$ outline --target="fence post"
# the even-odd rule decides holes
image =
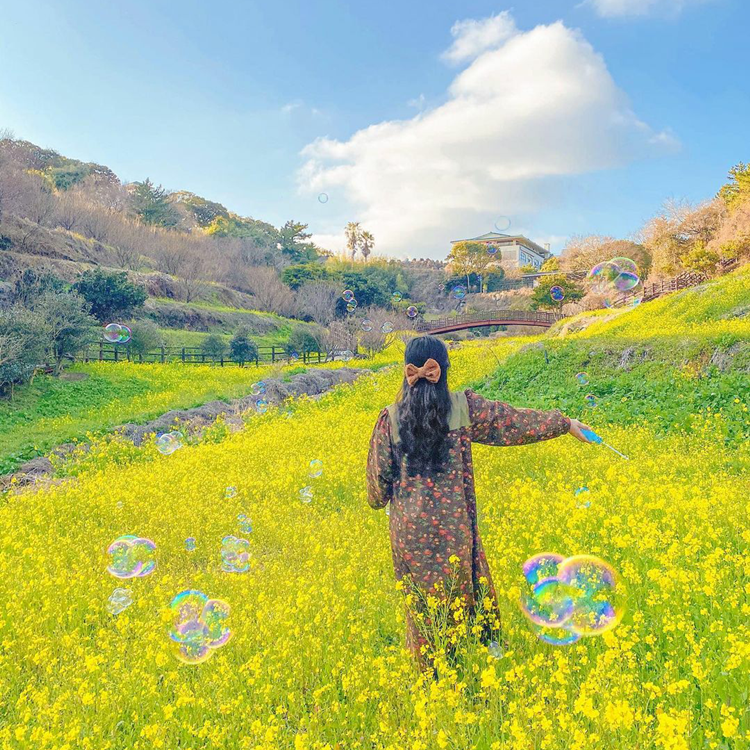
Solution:
[[[162,364],[165,363],[165,347],[163,344],[160,348],[160,361]]]
[[[185,360],[185,347],[182,347],[181,354],[181,360],[184,364]]]
[[[114,351],[114,361],[117,362],[119,361],[119,351],[117,346],[115,344]]]
[[[224,357],[222,353],[221,355],[220,360],[220,364],[222,368],[224,365]]]
[[[99,344],[99,361],[102,361],[103,359],[103,342],[100,341]]]

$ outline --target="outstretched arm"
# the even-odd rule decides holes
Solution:
[[[557,410],[541,411],[513,407],[503,402],[489,400],[471,391],[465,391],[469,408],[470,432],[472,441],[490,445],[505,446],[528,444],[553,438],[570,433],[584,442],[588,442],[579,430],[586,427],[576,420],[572,420]]]
[[[368,455],[367,472],[368,501],[372,508],[377,509],[383,508],[391,501],[393,494],[393,462],[391,428],[390,421],[387,410],[382,411],[372,433]]]

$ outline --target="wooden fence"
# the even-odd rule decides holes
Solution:
[[[213,357],[207,354],[199,347],[162,346],[146,353],[134,353],[128,344],[119,344],[101,342],[79,353],[74,360],[83,362],[100,361],[112,362],[127,361],[139,363],[156,363],[179,362],[187,364],[216,364],[221,366],[241,364],[238,360],[228,356]],[[290,362],[294,359],[283,346],[260,346],[256,357],[246,360],[243,364],[260,364],[280,362]],[[306,364],[326,362],[328,357],[324,351],[301,352],[296,360]]]

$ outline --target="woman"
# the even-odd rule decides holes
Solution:
[[[469,612],[487,594],[497,612],[496,595],[478,531],[471,448],[472,442],[501,446],[522,445],[570,434],[584,442],[589,442],[580,431],[587,426],[556,411],[518,410],[503,402],[490,401],[470,390],[452,393],[447,387],[448,353],[442,341],[429,335],[412,339],[406,347],[404,379],[398,401],[381,412],[371,438],[367,471],[369,505],[378,510],[391,503],[390,534],[396,579],[416,587],[424,593],[448,590],[449,582],[459,591]],[[411,612],[407,612],[407,645],[424,668],[423,646],[428,645]]]

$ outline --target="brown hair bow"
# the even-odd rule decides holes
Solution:
[[[429,382],[434,384],[440,379],[441,373],[441,368],[439,364],[435,359],[429,357],[421,368],[409,362],[405,367],[405,375],[408,385],[412,386],[420,379],[425,379]]]

